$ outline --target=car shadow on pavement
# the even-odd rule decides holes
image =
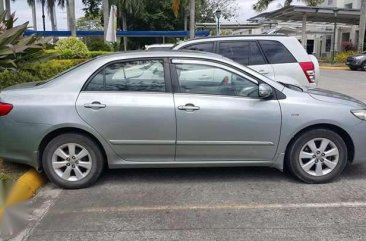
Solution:
[[[270,181],[298,183],[298,181],[287,174],[275,169],[266,167],[222,167],[218,168],[163,168],[141,169],[114,169],[106,170],[98,183],[113,182],[158,182],[183,183],[196,182],[211,182],[248,181],[253,182],[266,181]]]
[[[216,167],[214,168],[167,168],[135,169],[109,169],[105,170],[101,178],[96,185],[102,185],[108,183],[115,183],[142,182],[170,183],[209,182],[228,182],[232,181],[249,182],[281,182],[297,184],[304,184],[288,173],[280,171],[274,168],[262,167]],[[366,179],[366,164],[360,164],[356,165],[350,165],[346,167],[340,178],[336,179],[335,183],[347,180],[359,180]]]

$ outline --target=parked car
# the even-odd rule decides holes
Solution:
[[[307,87],[316,87],[318,82],[320,73],[319,68],[319,64],[314,55],[308,55],[306,51],[296,38],[282,35],[249,35],[247,36],[231,36],[219,37],[199,38],[182,42],[173,47],[174,50],[193,50],[217,53],[252,69],[274,80],[284,82],[283,79],[290,81],[288,84],[294,84]]]
[[[364,71],[366,71],[366,52],[362,52],[364,53],[348,57],[346,61],[346,65],[352,70],[356,70],[360,69]]]
[[[102,56],[84,63],[48,81],[22,84],[8,88],[0,92],[0,159],[26,164],[46,173],[51,181],[63,188],[81,188],[89,186],[97,180],[106,164],[111,168],[252,166],[267,166],[281,169],[288,168],[297,178],[309,183],[324,183],[332,180],[340,175],[347,163],[357,163],[366,161],[366,150],[363,145],[366,135],[366,105],[350,97],[333,92],[316,89],[304,89],[274,81],[251,69],[219,55],[189,51],[139,51]]]

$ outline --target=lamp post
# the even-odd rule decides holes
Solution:
[[[217,19],[217,36],[220,36],[220,20],[222,13],[223,12],[219,9],[218,8],[215,12],[215,15]]]

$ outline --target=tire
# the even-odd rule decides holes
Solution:
[[[51,140],[45,148],[42,157],[42,162],[44,170],[49,180],[59,187],[67,189],[78,189],[88,187],[95,183],[103,171],[104,159],[102,154],[97,144],[92,140],[84,135],[69,133],[58,136]]]
[[[327,129],[314,129],[306,132],[297,137],[288,150],[286,164],[292,174],[301,180],[307,183],[317,184],[330,182],[338,177],[342,173],[348,162],[347,148],[343,139],[336,133]]]

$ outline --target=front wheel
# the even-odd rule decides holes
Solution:
[[[75,189],[88,187],[96,181],[102,172],[104,162],[103,160],[103,156],[97,144],[89,138],[83,135],[69,133],[71,134],[65,134],[58,136],[49,142],[43,153],[42,162],[44,170],[48,178],[55,184],[60,187],[68,189]]]
[[[362,64],[361,69],[364,71],[366,71],[366,61]]]
[[[330,130],[324,129],[314,129],[301,134],[290,147],[287,157],[287,165],[292,173],[301,180],[308,183],[324,183],[332,181],[340,175],[346,166],[347,162],[347,148],[343,139],[336,133]]]

